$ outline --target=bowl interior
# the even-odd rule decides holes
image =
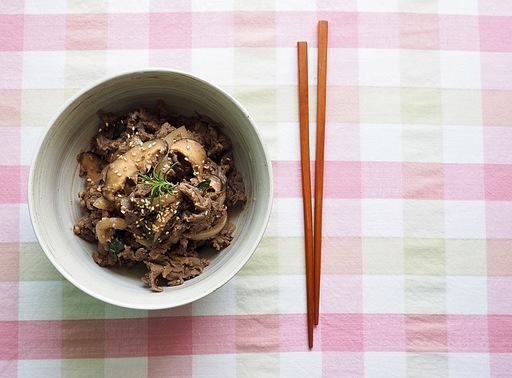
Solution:
[[[165,70],[142,70],[127,73],[103,80],[75,95],[54,118],[36,153],[30,172],[29,185],[29,208],[36,236],[49,259],[68,280],[87,293],[106,302],[124,307],[144,309],[157,309],[174,307],[188,303],[214,291],[235,275],[249,259],[260,241],[269,218],[272,199],[272,178],[270,162],[260,136],[251,118],[235,100],[224,92],[199,78],[180,72]],[[101,268],[90,257],[96,246],[86,242],[74,235],[72,228],[80,216],[77,193],[84,189],[84,180],[78,176],[79,167],[76,158],[79,152],[88,149],[91,137],[96,133],[99,124],[96,113],[99,109],[123,115],[137,106],[145,106],[153,110],[158,99],[164,100],[169,111],[187,115],[198,113],[207,115],[224,125],[223,132],[232,140],[236,166],[243,176],[249,203],[230,220],[237,226],[232,244],[220,252],[208,254],[210,264],[201,275],[176,287],[166,287],[163,293],[153,293],[140,281],[141,271]]]

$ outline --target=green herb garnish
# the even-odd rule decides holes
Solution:
[[[166,177],[170,170],[179,163],[175,162],[162,174],[162,170],[158,170],[158,165],[152,169],[151,175],[139,173],[138,176],[144,179],[143,185],[151,186],[150,201],[153,202],[154,198],[158,198],[159,203],[160,205],[160,197],[167,193],[176,196],[176,195],[173,191],[177,188],[178,184],[175,184],[168,181]]]
[[[209,179],[201,181],[198,185],[197,183],[197,188],[198,188],[203,191],[207,191],[210,187],[211,180]]]
[[[126,129],[126,125],[125,125],[121,122],[117,122],[114,127],[114,131],[113,136],[114,138],[118,138]]]
[[[115,259],[117,259],[117,255],[124,250],[124,242],[118,237],[114,237],[110,243],[108,245],[108,251],[111,256]]]

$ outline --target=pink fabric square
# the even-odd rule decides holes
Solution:
[[[478,10],[480,14],[500,16],[504,14],[512,14],[512,3],[507,1],[497,0],[478,0]]]
[[[21,89],[0,89],[0,95],[2,99],[0,102],[0,114],[2,114],[2,117],[0,117],[0,126],[17,127],[21,124]]]
[[[489,314],[501,314],[505,315],[512,314],[512,277],[506,276],[496,276],[498,277],[489,276],[487,281],[488,311]]]
[[[13,89],[20,88],[22,83],[22,79],[23,57],[22,52],[14,51],[10,51],[6,52],[0,51],[0,67],[2,67],[2,80],[0,80],[0,89]]]
[[[162,317],[148,318],[148,356],[183,355],[192,354],[192,317],[188,316],[186,317]]]
[[[490,377],[497,377],[508,378],[512,369],[512,353],[503,354],[494,353],[489,355],[490,365]]]
[[[17,377],[18,375],[18,361],[14,358],[12,358],[8,360],[1,360],[0,358],[0,372],[6,377]]]
[[[6,282],[6,288],[0,292],[0,298],[3,294],[8,296],[6,300],[0,300],[0,303],[6,303],[11,295],[16,299],[20,291],[17,282],[19,279],[19,258],[20,250],[19,243],[0,243],[0,285],[2,285],[2,281]],[[5,305],[4,307],[0,307],[0,320],[8,320],[10,315],[14,317],[11,319],[18,319],[18,302],[17,301],[10,304],[12,305]],[[10,287],[9,284],[17,283],[15,286]],[[8,311],[5,313],[2,311]],[[4,317],[5,314],[8,317]]]
[[[280,320],[279,315],[273,314],[267,314],[263,315],[247,315],[237,316],[236,333],[236,338],[237,353],[274,353],[279,351],[280,347]]]
[[[349,123],[335,123],[330,121],[326,124],[325,137],[325,146],[324,155],[325,160],[356,161],[360,161],[360,128],[359,124]],[[338,100],[331,98],[327,100],[327,108],[332,110],[327,111],[330,116],[336,105]],[[359,115],[355,114],[351,117],[356,117]]]
[[[358,161],[326,161],[324,165],[324,197],[333,198],[361,198],[361,163]]]
[[[106,338],[105,328],[106,320],[102,319],[82,319],[80,320],[68,320],[60,322],[61,328],[60,340],[61,342],[61,352],[62,358],[105,358]]]
[[[489,350],[488,339],[488,334],[487,315],[447,315],[446,324],[447,332],[448,348],[449,352],[462,353],[485,353]]]
[[[28,189],[28,179],[30,168],[30,166],[29,166],[24,165],[20,166],[20,203],[27,203]]]
[[[324,377],[364,377],[364,353],[360,352],[328,352],[322,351],[322,373]]]
[[[24,40],[24,50],[45,50],[47,51],[64,50],[66,45],[66,15],[48,14],[43,15],[35,14],[32,15],[28,14],[25,17]]]
[[[361,276],[355,275],[323,275],[321,279],[321,313],[331,314],[332,313],[361,313],[363,309],[362,298],[362,281]]]
[[[20,2],[19,0],[2,0],[2,13],[7,14],[19,14],[23,13],[24,9],[24,2]],[[2,371],[1,368],[0,371]]]
[[[236,321],[236,317],[228,315],[226,316],[197,316],[192,318],[192,339],[193,343],[192,348],[194,354],[229,354],[236,353],[236,338],[237,334]]]
[[[361,198],[402,198],[403,194],[402,175],[402,164],[397,162],[361,162],[361,168],[362,172],[361,177]]]
[[[439,16],[435,14],[407,13],[400,13],[400,47],[407,49],[414,49],[435,50],[439,49]]]
[[[19,359],[57,359],[62,358],[62,351],[65,347],[62,343],[62,330],[60,321],[23,321],[18,323]]]
[[[480,50],[483,51],[506,52],[512,52],[512,17],[508,16],[480,16],[479,20],[480,28]]]
[[[252,12],[235,12],[234,17],[234,25],[235,29],[234,38],[234,45],[237,47],[272,47],[276,46],[276,12]],[[293,45],[294,47],[296,42],[295,41]]]
[[[336,275],[340,274],[345,275],[360,275],[362,271],[362,247],[361,238],[357,237],[322,237],[322,261],[324,262],[322,265],[322,275]]]
[[[485,174],[485,196],[487,200],[496,201],[508,201],[512,200],[512,165],[504,164],[486,164],[484,168]]]
[[[322,351],[332,352],[336,351],[341,352],[349,351],[350,352],[360,352],[363,348],[363,313],[345,314],[322,314],[319,322],[322,341]]]
[[[361,204],[360,200],[354,199],[332,199],[326,198],[323,202],[323,235],[327,237],[356,237],[361,236]]]
[[[21,174],[19,166],[0,166],[0,176],[5,177],[9,177],[9,180],[0,180],[0,203],[7,203],[16,204],[20,203],[21,187]]]
[[[512,102],[512,91],[490,90],[482,90],[482,106],[483,124],[486,126],[508,126],[512,125],[512,108],[510,105]]]
[[[423,163],[407,162],[403,164],[403,176],[404,198],[411,199],[442,199],[444,196],[444,181],[443,168],[442,164],[432,163]]]
[[[172,372],[173,377],[185,378],[192,377],[193,367],[193,356],[189,355],[184,356],[173,356],[151,357],[147,358],[148,372],[148,378],[160,378],[169,376]]]
[[[2,158],[0,164],[9,165],[11,166],[20,164],[21,131],[21,127],[3,127],[2,130],[3,133],[2,138],[2,142],[9,148],[4,148],[2,152]]]
[[[484,200],[484,169],[483,165],[477,164],[444,164],[444,198],[448,200]]]
[[[0,322],[5,321],[10,321],[17,320],[19,316],[19,304],[18,300],[19,296],[19,285],[18,281],[0,281]],[[18,262],[13,263],[9,263],[7,259],[10,257],[11,253],[8,254],[1,250],[0,261],[2,264],[11,265],[11,268],[19,268]],[[19,256],[13,256],[17,259]],[[18,275],[17,271],[15,274]]]
[[[326,119],[330,122],[354,124],[359,122],[359,87],[355,86],[331,86],[329,89],[329,99],[327,100],[326,111]],[[359,147],[349,146],[353,151],[357,151]],[[337,146],[339,149],[342,144]],[[338,105],[343,103],[343,106]]]
[[[281,314],[279,317],[279,337],[280,335],[279,348],[279,352],[299,352],[308,350],[307,318],[307,314]],[[322,345],[320,334],[315,330],[314,337],[314,346],[316,347]]]
[[[206,13],[198,12],[192,14],[192,43],[195,48],[213,48],[230,47],[234,46],[234,16],[232,12],[216,12]]]
[[[279,12],[275,14],[275,39],[278,47],[296,48],[297,41],[308,41],[308,47],[315,47],[317,42],[317,15],[312,12]]]
[[[318,19],[327,20],[329,24],[329,47],[340,48],[358,48],[358,14],[355,12],[326,12],[318,11]],[[314,40],[316,45],[317,36],[316,38],[316,32]],[[313,24],[316,26],[317,23]]]
[[[394,49],[400,47],[400,36],[399,32],[400,28],[400,13],[383,13],[385,12],[371,13],[362,12],[358,14],[358,40],[360,48],[375,48]]]
[[[512,253],[510,253],[512,250],[512,240],[493,240],[491,239],[486,241],[487,261],[487,272],[489,276],[512,276]]]
[[[440,44],[439,48],[442,50],[450,50],[475,51],[479,51],[480,46],[478,17],[469,15],[439,15],[439,24]]]
[[[0,360],[15,360],[19,358],[18,351],[18,340],[19,336],[18,333],[19,321],[0,321],[0,340],[3,340],[0,344]]]
[[[274,178],[274,198],[302,198],[301,162],[297,161],[272,161],[273,174]],[[314,185],[314,176],[312,172],[312,185]]]
[[[485,53],[480,55],[481,77],[481,87],[484,89],[491,89],[512,90],[512,81],[507,79],[512,77],[512,54],[504,53]]]
[[[67,14],[66,27],[67,32],[66,37],[66,48],[70,50],[104,50],[107,46],[107,38],[108,18],[107,14]]]
[[[19,242],[19,233],[20,211],[18,204],[0,204],[0,243],[11,242]]]
[[[147,49],[149,44],[149,18],[148,14],[142,14],[136,13],[130,14],[110,14],[108,17],[108,49]]]
[[[496,126],[492,127],[488,127],[484,128],[484,162],[492,164],[508,164],[512,163],[512,128],[507,126],[500,127]]]
[[[23,50],[24,21],[24,16],[19,14],[0,14],[0,44],[2,51],[19,51]]]
[[[492,353],[512,353],[512,315],[489,315],[488,318],[489,346],[489,351]]]
[[[413,315],[406,315],[406,326],[407,332],[406,336],[407,346],[407,351],[414,352],[447,352],[446,315],[436,314],[415,314]]]
[[[498,202],[488,201],[486,204],[486,224],[487,238],[494,239],[512,239],[512,203],[508,202]]]
[[[149,47],[153,49],[191,48],[192,44],[192,30],[191,13],[170,12],[168,13],[158,12],[160,13],[151,13],[149,20]]]
[[[358,86],[359,84],[359,51],[356,49],[330,49],[328,52],[328,63],[327,86],[333,85]],[[335,69],[329,70],[329,67],[343,67],[343,69]]]
[[[132,319],[107,319],[105,323],[105,344],[106,342],[105,355],[106,358],[120,358],[146,356],[148,349],[148,340],[147,336],[148,326],[148,322],[147,318],[134,318]]]
[[[364,351],[371,351],[403,352],[406,347],[406,338],[405,315],[399,314],[364,314]]]

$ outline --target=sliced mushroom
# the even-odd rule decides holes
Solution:
[[[174,144],[177,140],[184,138],[186,138],[190,136],[190,132],[187,130],[185,126],[182,126],[178,128],[173,130],[163,138],[167,142],[169,146],[170,145]]]
[[[123,188],[128,178],[132,178],[135,182],[138,173],[146,172],[150,170],[160,155],[167,153],[167,143],[162,139],[155,139],[146,142],[139,146],[135,146],[122,155],[113,162],[108,165],[104,171],[104,184],[102,190],[103,195],[108,201],[113,201],[115,193]]]
[[[114,203],[107,200],[105,197],[101,196],[94,201],[93,206],[98,209],[105,210],[113,210],[115,207]]]
[[[185,138],[179,140],[174,143],[169,147],[170,151],[174,151],[179,153],[183,155],[187,161],[191,164],[193,168],[194,174],[202,182],[204,163],[206,159],[206,153],[202,145],[198,142],[192,139]]]
[[[110,218],[103,218],[97,222],[96,227],[96,233],[98,240],[100,244],[105,245],[109,242],[113,235],[113,232],[108,232],[115,229],[120,230],[125,229],[128,225],[124,219],[116,217]]]
[[[90,152],[82,153],[79,157],[81,168],[81,175],[85,174],[88,180],[92,182],[93,184],[97,184],[100,180],[102,178],[101,174],[102,170],[100,167],[100,161],[98,157]]]

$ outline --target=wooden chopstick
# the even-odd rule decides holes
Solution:
[[[319,320],[321,269],[322,226],[323,192],[324,166],[325,129],[326,109],[326,93],[327,61],[328,29],[328,22],[323,20],[318,22],[318,69],[317,73],[318,77],[317,90],[317,119],[316,152],[315,185],[314,229],[314,281],[315,295],[314,299],[315,303],[314,308],[315,319],[314,323],[318,326]]]
[[[299,98],[300,141],[301,151],[301,161],[304,219],[305,243],[306,277],[308,338],[309,348],[313,348],[314,308],[314,271],[313,248],[312,214],[311,191],[311,179],[310,166],[309,143],[309,109],[308,78],[308,62],[307,43],[302,41],[297,43],[298,53]]]

